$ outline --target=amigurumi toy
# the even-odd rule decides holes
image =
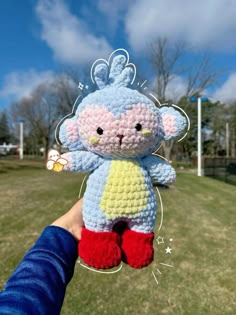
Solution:
[[[92,172],[88,178],[87,185],[83,200],[83,217],[85,226],[82,231],[82,238],[78,246],[79,255],[86,264],[97,269],[107,269],[119,265],[121,260],[135,268],[141,268],[148,265],[152,262],[154,253],[152,244],[154,237],[153,231],[156,218],[157,208],[156,196],[153,189],[153,182],[167,184],[175,181],[175,171],[165,160],[151,154],[160,146],[162,141],[169,140],[179,137],[185,129],[187,124],[186,117],[176,107],[166,106],[156,106],[153,100],[132,87],[136,73],[135,66],[129,62],[129,55],[125,50],[121,49],[112,53],[108,61],[100,59],[95,62],[91,69],[91,78],[98,88],[95,92],[89,94],[84,98],[71,115],[65,117],[59,124],[57,130],[59,142],[70,150],[60,156],[68,162],[63,165],[65,170],[76,172]],[[120,221],[125,222],[126,227],[121,234],[115,228]]]

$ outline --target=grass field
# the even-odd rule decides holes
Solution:
[[[192,174],[180,173],[177,178],[177,184],[170,189],[161,191],[164,207],[164,220],[162,229],[156,232],[156,236],[164,237],[165,244],[158,244],[155,240],[155,260],[150,266],[141,270],[134,270],[126,265],[116,274],[100,274],[87,270],[77,263],[74,277],[68,287],[62,314],[67,315],[77,314],[86,315],[117,315],[126,314],[133,315],[140,314],[157,315],[162,314],[221,315],[236,314],[236,187],[208,178],[200,178]],[[34,242],[41,232],[43,228],[65,212],[76,201],[83,176],[77,174],[61,173],[53,173],[46,170],[40,162],[14,162],[0,161],[0,287],[2,287],[9,276],[22,257],[24,253]],[[166,254],[165,249],[169,245],[172,249],[172,254]],[[167,264],[173,267],[160,264]]]

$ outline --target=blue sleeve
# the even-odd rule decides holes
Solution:
[[[77,258],[77,242],[69,232],[59,227],[53,226],[48,226],[43,232],[32,248],[27,252],[22,261],[18,266],[7,282],[4,289],[0,294],[0,314],[3,315],[46,315],[48,314],[53,315],[60,314],[60,312],[64,298],[66,287],[73,275],[75,263]]]

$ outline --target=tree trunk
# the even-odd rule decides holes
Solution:
[[[164,156],[169,162],[171,159],[171,154],[174,143],[174,141],[172,140],[164,143],[162,143],[162,148],[164,152]]]
[[[236,131],[234,130],[232,130],[231,137],[231,157],[235,157],[236,149],[236,140],[235,142],[236,138],[235,135]]]

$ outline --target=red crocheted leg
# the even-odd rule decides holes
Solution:
[[[111,268],[120,264],[121,260],[121,252],[119,244],[120,244],[120,237],[117,233],[113,232],[96,232],[83,228],[81,237],[81,241],[79,242],[78,249],[79,255],[83,260],[86,264],[97,269],[107,269]]]
[[[135,232],[137,231],[129,230],[125,230],[122,236],[122,246],[121,244],[122,252],[122,260],[129,265],[134,268],[141,268],[146,266],[150,264],[153,260],[154,251],[152,246],[154,237],[154,233],[153,232],[149,233]]]

